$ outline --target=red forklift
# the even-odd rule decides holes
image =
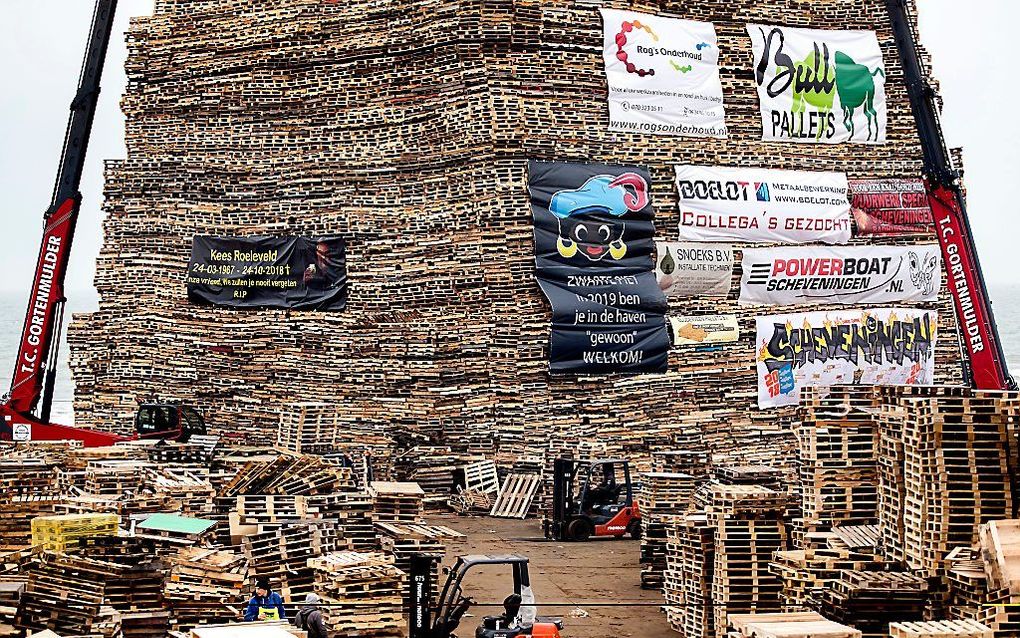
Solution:
[[[628,535],[634,539],[639,539],[641,534],[641,520],[638,506],[634,499],[634,484],[631,478],[629,461],[623,459],[581,460],[559,458],[554,461],[553,514],[542,521],[545,538],[562,541],[586,541],[593,536],[619,538]]]
[[[64,285],[70,252],[82,199],[79,189],[100,89],[100,82],[112,29],[117,0],[97,0],[77,93],[71,104],[71,112],[50,207],[44,213],[44,232],[10,390],[0,400],[0,441],[77,440],[89,447],[110,445],[119,441],[143,438],[185,440],[193,434],[205,434],[205,422],[195,409],[173,404],[145,404],[140,406],[135,419],[135,434],[130,436],[80,429],[51,423],[50,419],[57,369],[57,358],[65,304]]]

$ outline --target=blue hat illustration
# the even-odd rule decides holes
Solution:
[[[589,212],[604,212],[617,217],[622,216],[629,212],[640,210],[647,204],[647,185],[642,177],[634,173],[626,173],[620,176],[602,175],[591,177],[578,189],[557,191],[550,200],[549,211],[559,219],[565,219],[574,215]],[[628,191],[627,186],[633,188],[634,192]]]

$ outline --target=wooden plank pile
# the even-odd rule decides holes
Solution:
[[[51,630],[64,635],[87,635],[100,630],[97,626],[102,620],[100,613],[104,597],[104,584],[109,572],[109,565],[81,557],[47,552],[42,559],[30,572],[26,588],[20,599],[14,623],[16,627],[31,631]]]
[[[771,572],[781,580],[783,585],[780,597],[785,611],[794,611],[810,607],[815,592],[833,587],[844,569],[861,571],[886,569],[887,565],[874,548],[864,552],[842,547],[838,537],[832,532],[810,536],[802,549],[776,551],[770,566]]]
[[[815,612],[783,613],[732,614],[729,618],[733,631],[729,634],[730,638],[861,638],[861,632],[851,627],[828,620]]]
[[[667,520],[667,543],[666,566],[663,575],[663,587],[667,619],[674,630],[690,638],[715,638],[715,618],[713,609],[712,590],[714,562],[714,530],[704,513],[692,513]]]
[[[309,560],[335,550],[335,528],[327,522],[280,525],[276,530],[244,536],[243,541],[243,551],[250,565],[250,576],[254,578],[264,577],[270,579],[273,589],[289,600],[302,600],[305,595],[313,591],[314,575],[308,565]]]
[[[648,589],[660,589],[663,584],[663,572],[666,567],[667,543],[667,518],[687,510],[691,497],[696,485],[693,476],[677,473],[649,472],[641,475],[641,487],[636,496],[637,502],[641,516],[641,587]]]
[[[199,625],[220,623],[240,618],[246,599],[249,564],[245,556],[234,551],[202,548],[182,548],[165,559],[169,565],[169,573],[164,586],[163,597],[171,614],[174,630],[182,631]]]
[[[888,635],[890,622],[922,621],[927,601],[928,581],[924,578],[907,572],[844,570],[831,587],[817,592],[816,604],[819,611],[827,617],[855,627],[865,636],[879,637]]]
[[[994,632],[990,627],[974,620],[944,620],[940,621],[916,622],[894,622],[889,625],[889,638],[993,638]]]
[[[372,499],[374,511],[374,520],[378,522],[417,523],[424,521],[424,507],[423,503],[425,494],[421,487],[412,482],[386,482],[376,481],[371,484],[368,491]]]
[[[380,554],[349,552],[334,552],[308,560],[308,566],[314,570],[315,590],[323,599],[327,623],[333,631],[346,636],[386,637],[403,635],[403,573],[393,565],[392,559]]]
[[[374,524],[376,516],[372,496],[367,492],[342,492],[334,494],[305,497],[307,502],[307,515],[309,519],[326,521],[335,525],[338,539],[337,544],[356,551],[368,551],[378,548],[378,538]]]
[[[355,489],[356,485],[350,468],[341,465],[318,456],[281,454],[269,460],[253,460],[244,465],[230,481],[220,491],[221,496],[233,496],[249,494],[307,495],[326,494]]]

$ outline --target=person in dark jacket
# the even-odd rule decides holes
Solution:
[[[306,630],[308,638],[328,638],[328,631],[318,606],[320,602],[319,596],[313,593],[307,594],[303,605],[294,618],[294,625],[299,629]]]
[[[244,617],[244,621],[269,620],[286,620],[286,611],[281,596],[271,590],[268,578],[259,578],[256,582],[255,594],[248,603]]]

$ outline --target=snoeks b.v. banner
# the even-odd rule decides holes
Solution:
[[[754,77],[758,88],[764,140],[822,143],[882,143],[886,142],[887,120],[884,63],[875,33],[871,31],[835,31],[748,24],[747,29],[752,41],[754,60]]]
[[[758,317],[756,321],[758,402],[760,408],[794,405],[800,401],[800,388],[841,384],[887,385],[929,385],[933,383],[937,320],[936,311],[898,307],[803,313]]]
[[[529,163],[529,189],[534,222],[537,280],[552,307],[552,329],[550,349],[550,370],[554,373],[588,374],[666,372],[670,336],[665,317],[668,305],[653,272],[653,211],[650,199],[650,179],[647,172],[637,167],[533,161]]]
[[[715,30],[713,24],[665,17],[625,10],[600,9],[603,20],[604,58],[608,87],[610,130],[659,134],[724,138],[727,134],[722,90],[718,65],[718,50]]]
[[[847,197],[847,181],[844,173],[747,168],[712,167],[681,165],[675,167],[680,211],[680,240],[719,242],[723,241],[846,244],[851,234],[850,206]]]
[[[734,261],[734,255],[732,246],[721,244],[708,244],[656,241],[656,259],[655,274],[660,287],[668,297],[684,297],[697,296],[724,297],[728,295],[731,285]]]
[[[857,227],[857,235],[863,236],[876,235],[928,234],[934,232],[934,221],[924,182],[920,179],[854,179],[849,181],[850,200],[852,211]]]
[[[324,311],[341,310],[346,305],[348,283],[346,269],[344,241],[340,238],[262,237],[223,237],[195,236],[187,277],[188,297],[193,303],[238,308],[281,308]]]
[[[819,246],[751,248],[743,250],[740,302],[779,305],[812,304],[872,304],[906,302],[935,302],[941,286],[940,249],[934,244],[908,246]]]

